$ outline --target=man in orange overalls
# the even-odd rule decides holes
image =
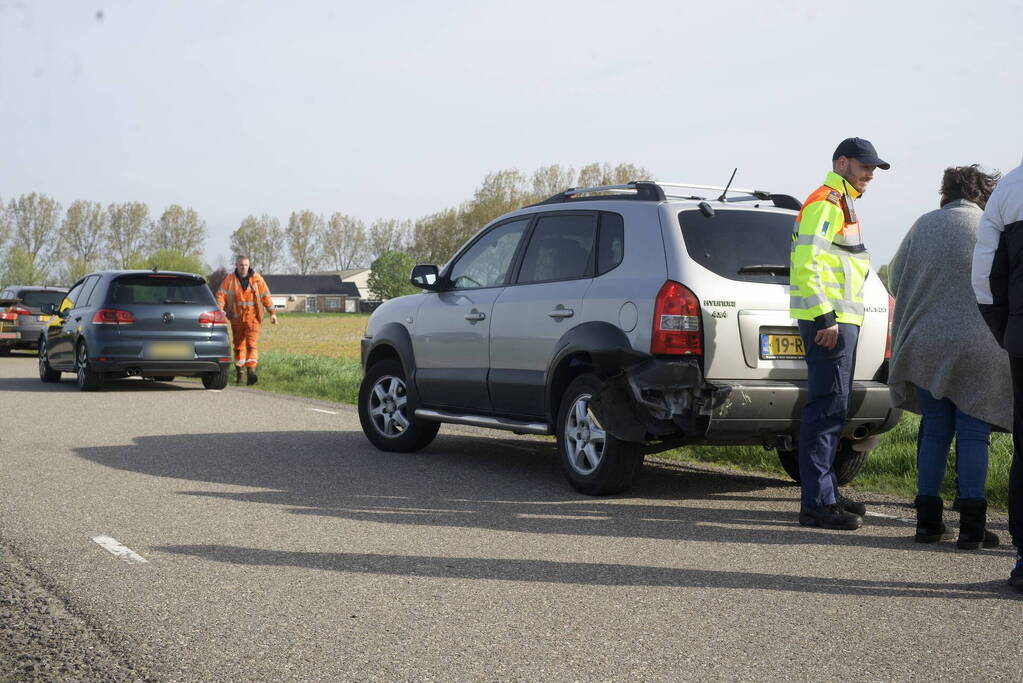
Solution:
[[[263,317],[264,307],[270,315],[271,324],[277,324],[277,319],[269,289],[261,276],[250,268],[250,259],[245,256],[238,256],[235,270],[224,279],[216,296],[217,304],[226,314],[231,323],[236,371],[235,376],[236,383],[240,384],[242,368],[246,369],[248,386],[257,383],[256,367],[258,362],[257,342]]]

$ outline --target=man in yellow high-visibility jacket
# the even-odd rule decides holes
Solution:
[[[799,445],[801,500],[799,519],[801,525],[850,530],[860,528],[866,507],[839,494],[833,464],[847,415],[859,331],[864,315],[862,292],[871,262],[861,239],[854,202],[866,189],[876,168],[889,169],[890,165],[879,158],[871,142],[860,138],[843,139],[833,154],[833,167],[822,186],[809,195],[797,218],[792,239],[790,284],[791,288],[790,315],[798,321],[808,372],[808,396],[801,414]]]

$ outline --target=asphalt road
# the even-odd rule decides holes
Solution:
[[[1023,600],[1003,583],[1011,566],[1012,549],[969,552],[911,543],[912,527],[894,518],[871,517],[858,533],[800,528],[796,523],[797,489],[780,480],[737,475],[709,468],[651,463],[628,495],[597,500],[573,493],[560,474],[550,442],[445,426],[432,447],[413,455],[379,453],[363,439],[354,408],[239,389],[208,393],[195,383],[160,384],[126,379],[93,394],[78,393],[69,376],[58,386],[38,382],[34,357],[0,359],[0,680],[392,680],[965,679],[1021,679],[1019,628]],[[907,506],[867,496],[872,510],[895,517],[912,515]],[[113,538],[143,561],[119,558],[93,540]]]

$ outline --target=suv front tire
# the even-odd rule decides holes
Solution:
[[[420,450],[433,441],[439,431],[440,423],[415,417],[409,405],[406,381],[402,365],[395,359],[386,359],[374,363],[366,372],[360,387],[358,407],[361,425],[367,438],[379,449],[394,452],[412,452]]]
[[[596,375],[587,373],[576,377],[569,385],[562,397],[556,427],[558,453],[563,472],[575,489],[583,493],[595,496],[617,494],[627,489],[641,468],[644,458],[643,445],[622,441],[604,431],[589,408],[589,402],[601,387],[601,381]]]

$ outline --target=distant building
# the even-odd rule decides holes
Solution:
[[[332,274],[316,274],[314,275],[262,275],[269,288],[276,309],[288,312],[343,312],[352,313],[359,312],[360,290],[354,283],[342,281],[339,276]]]
[[[368,283],[371,268],[356,268],[354,269],[331,271],[324,271],[317,274],[330,275],[335,275],[341,278],[342,282],[350,282],[355,284],[362,295],[364,299],[374,300],[379,299],[371,290]]]

